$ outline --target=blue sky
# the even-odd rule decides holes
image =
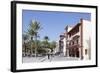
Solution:
[[[64,29],[67,25],[72,26],[76,25],[80,20],[82,18],[86,20],[89,20],[90,22],[91,18],[91,14],[89,13],[85,13],[71,12],[59,12],[51,11],[53,12],[49,11],[42,11],[28,10],[23,10],[22,15],[23,33],[27,30],[31,20],[34,20],[39,21],[42,28],[43,29],[39,30],[39,34],[40,38],[38,39],[42,39],[45,37],[43,36],[48,36],[51,41],[55,40],[55,42],[58,38],[59,40],[59,35],[65,31]]]

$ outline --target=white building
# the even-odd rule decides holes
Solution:
[[[68,52],[66,48],[67,48],[67,40],[69,39],[67,37],[68,37],[67,32],[69,32],[72,29],[72,26],[66,26],[66,28],[65,28],[66,30],[65,33],[63,33],[60,36],[59,44],[60,46],[59,47],[60,47],[60,52],[63,54],[63,56],[68,56],[66,54],[69,54],[67,53]],[[67,51],[67,52],[66,52]]]
[[[81,59],[85,59],[83,60],[87,59],[91,59],[91,32],[92,34],[91,29],[91,25],[92,25],[90,21],[81,19],[79,20],[81,21],[74,26],[75,27],[71,27],[67,26],[66,29],[65,27],[66,31],[64,34],[60,35],[59,45],[60,51],[61,52],[62,52],[64,56],[71,57],[77,57]]]
[[[58,53],[59,51],[59,41],[56,41],[56,48],[54,49],[54,53]]]
[[[90,59],[91,53],[91,22],[90,21],[81,19],[79,23],[78,23],[67,33],[68,37],[67,36],[68,42],[68,47],[65,49],[68,49],[69,55],[67,56],[73,57],[77,57],[81,59]]]
[[[83,58],[86,59],[91,59],[91,39],[92,29],[91,25],[92,25],[90,21],[84,20],[82,20],[83,26]]]

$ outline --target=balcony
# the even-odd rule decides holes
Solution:
[[[72,40],[75,36],[80,36],[80,33],[79,32],[75,34],[70,37],[68,37],[68,40]]]
[[[77,48],[82,47],[78,44],[73,44],[75,45],[68,45],[67,47],[68,49],[73,48]]]

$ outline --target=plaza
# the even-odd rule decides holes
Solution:
[[[49,60],[48,57],[49,56],[45,56],[43,57],[23,57],[23,63],[31,63],[38,62],[36,63],[43,62],[47,62],[60,61],[72,61],[70,60],[77,61],[81,59],[74,57],[70,57],[58,56],[51,56]]]

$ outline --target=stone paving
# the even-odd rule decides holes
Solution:
[[[75,58],[71,57],[58,56],[50,56],[50,59],[48,59],[48,56],[43,56],[45,57],[23,57],[23,61],[22,59],[23,63],[30,63],[34,62],[32,63],[37,62],[46,62],[59,61],[69,61],[74,60],[72,61],[76,60],[79,60],[79,58],[78,58],[73,57]]]

